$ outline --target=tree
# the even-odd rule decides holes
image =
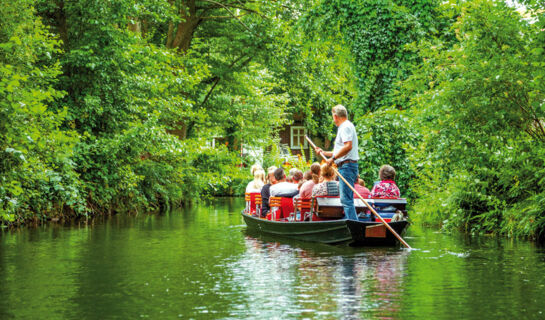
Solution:
[[[418,41],[427,35],[436,33],[439,26],[434,12],[437,5],[435,0],[409,1],[376,1],[360,0],[356,1],[337,0],[320,2],[309,14],[311,18],[309,24],[327,34],[341,33],[352,53],[355,75],[357,79],[358,100],[353,101],[354,119],[368,112],[395,105],[399,108],[405,108],[407,101],[405,97],[398,95],[398,83],[406,79],[413,67],[419,63],[418,57],[412,50],[407,50],[406,45]]]
[[[73,145],[79,140],[77,134],[71,130],[63,131],[59,129],[67,114],[66,109],[60,107],[57,111],[47,106],[54,100],[61,98],[65,93],[54,88],[58,76],[61,72],[58,62],[55,57],[60,51],[59,41],[50,35],[48,30],[34,14],[31,1],[18,1],[3,4],[0,9],[0,166],[0,221],[14,221],[29,215],[43,216],[62,213],[66,206],[83,213],[83,198],[79,191],[79,183],[71,158]]]
[[[414,110],[424,138],[419,152],[414,153],[419,178],[416,182],[421,199],[416,207],[429,214],[436,216],[435,221],[445,220],[447,227],[464,229],[469,231],[506,232],[536,236],[543,235],[545,211],[530,209],[543,200],[541,172],[543,167],[544,137],[543,125],[544,113],[543,70],[543,50],[537,39],[543,35],[538,25],[530,23],[517,12],[503,3],[483,0],[465,3],[452,30],[456,35],[456,40],[445,42],[440,39],[421,43],[421,52],[424,62],[406,85],[408,92],[419,92],[413,96]],[[517,226],[523,215],[530,212],[534,223]]]

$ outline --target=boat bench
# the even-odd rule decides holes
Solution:
[[[337,219],[345,217],[343,207],[340,201],[340,197],[321,196],[313,198],[312,210],[318,218],[325,219]],[[380,199],[365,199],[384,219],[391,219],[394,214],[399,210],[404,213],[406,213],[406,206],[407,202],[406,199],[401,198],[397,199]],[[361,199],[354,199],[354,204],[356,209],[356,213],[368,213],[369,210]]]
[[[246,204],[245,209],[244,211],[248,214],[253,215],[259,215],[261,210],[261,206],[262,202],[260,193],[245,193],[245,200]]]
[[[339,197],[327,196],[319,196],[309,199],[278,197],[270,197],[270,204],[271,212],[267,215],[266,219],[278,221],[302,221],[307,220],[316,221],[323,220],[340,219],[344,218],[344,211]],[[365,199],[388,223],[395,214],[399,211],[406,213],[406,199],[375,199]],[[357,214],[370,214],[369,210],[361,199],[353,199]]]
[[[269,201],[270,211],[266,218],[270,220],[280,221],[284,220],[288,220],[294,213],[294,207],[293,198],[283,197],[270,197]]]

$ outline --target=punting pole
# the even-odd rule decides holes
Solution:
[[[409,249],[412,249],[410,245],[404,241],[390,225],[377,213],[373,207],[369,205],[369,204],[346,180],[338,171],[334,165],[333,169],[335,172],[344,182],[363,202],[367,207],[385,226],[403,245]],[[316,145],[311,141],[309,137],[305,135],[305,137],[314,149],[316,148]],[[320,154],[324,160],[328,160],[323,153]]]

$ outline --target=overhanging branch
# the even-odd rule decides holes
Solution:
[[[203,1],[218,5],[222,7],[232,16],[247,30],[252,33],[253,33],[251,29],[238,18],[229,8],[229,6],[213,0],[201,0]]]

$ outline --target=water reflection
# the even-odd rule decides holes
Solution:
[[[259,317],[278,316],[280,311],[282,317],[292,316],[306,318],[324,318],[361,319],[369,317],[387,319],[398,317],[401,307],[400,302],[403,289],[403,276],[406,271],[408,251],[395,248],[353,248],[346,246],[335,246],[284,240],[280,242],[276,239],[247,232],[245,240],[247,251],[238,261],[232,264],[233,272],[245,267],[247,278],[242,281],[247,283],[245,290],[248,297],[247,309],[255,308],[249,314],[255,314]]]
[[[37,228],[0,232],[0,319],[134,319],[139,318],[162,319],[361,319],[478,319],[545,318],[545,308],[541,298],[545,295],[545,249],[524,241],[516,241],[487,237],[469,237],[443,234],[432,229],[412,226],[405,238],[416,250],[409,251],[399,248],[356,248],[277,239],[248,232],[239,212],[245,201],[222,199],[216,203],[194,207],[162,215],[116,216],[71,226],[50,225]]]

